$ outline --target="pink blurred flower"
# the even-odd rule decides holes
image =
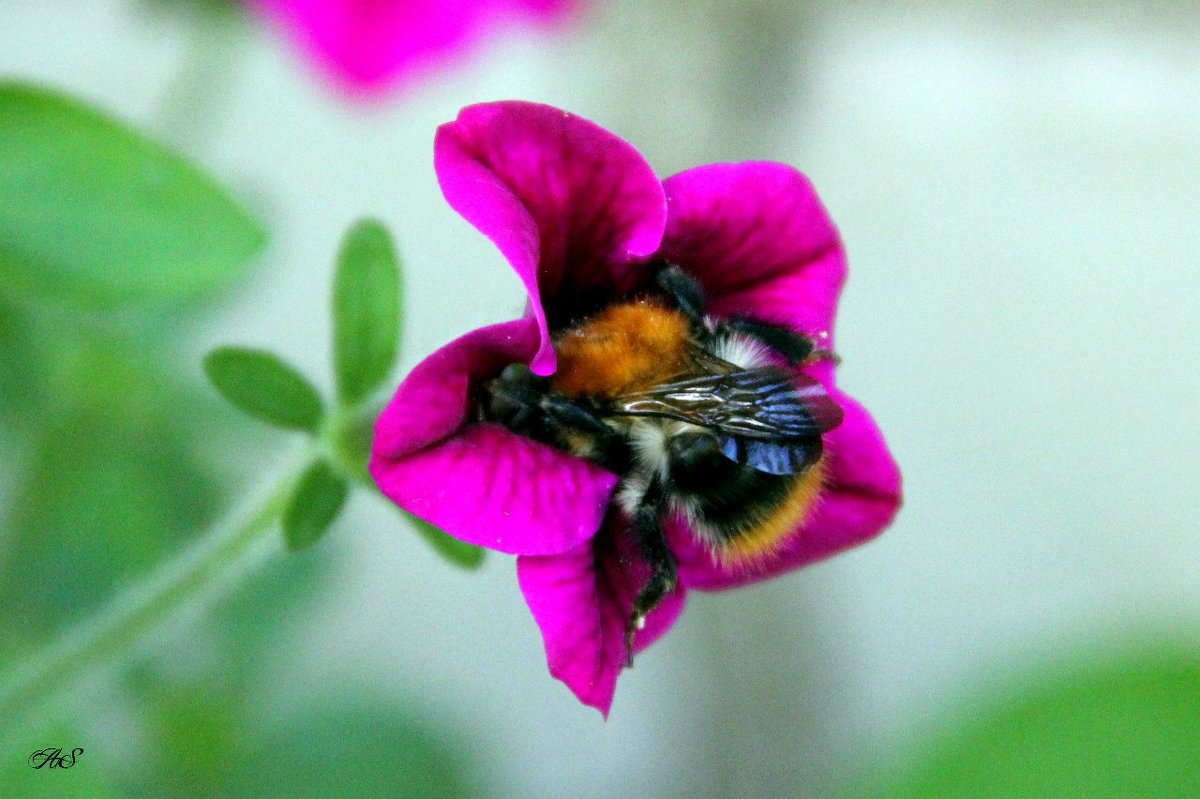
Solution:
[[[714,316],[752,315],[811,334],[832,333],[836,303],[847,271],[839,235],[806,178],[789,166],[761,161],[693,168],[662,181],[633,147],[591,122],[547,106],[517,101],[470,106],[437,132],[434,164],[448,203],[498,246],[530,293],[527,318],[475,330],[432,354],[407,377],[377,423],[371,470],[382,491],[399,505],[462,540],[517,556],[519,585],[543,635],[550,671],[587,704],[607,715],[625,658],[624,632],[635,597],[650,573],[630,535],[627,520],[611,500],[619,477],[589,462],[476,418],[477,389],[513,362],[527,363],[536,374],[552,374],[557,364],[550,333],[581,315],[650,287],[653,261],[675,263],[701,282]],[[652,612],[634,640],[635,652],[644,649],[673,624],[690,589],[719,590],[778,575],[868,540],[886,528],[900,505],[900,474],[869,413],[834,385],[834,364],[826,361],[805,366],[844,411],[844,421],[823,437],[827,472],[821,500],[777,556],[750,571],[722,566],[678,517],[666,521],[667,540],[678,565],[679,586]]]
[[[452,62],[468,47],[486,38],[490,32],[518,20],[547,21],[560,17],[577,0],[248,0],[283,28],[285,34],[299,45],[309,57],[349,93],[374,93],[390,87],[433,64]]]

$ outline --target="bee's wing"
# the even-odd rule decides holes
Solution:
[[[745,370],[742,367],[720,358],[694,342],[688,342],[685,351],[687,362],[691,365],[690,374],[695,375],[723,375]]]
[[[810,439],[837,426],[842,421],[842,410],[828,395],[823,385],[814,379],[779,367],[769,366],[727,373],[679,379],[642,391],[621,396],[614,400],[608,412],[618,415],[667,417],[709,428],[726,435],[753,441],[777,442],[781,440]]]
[[[722,452],[729,460],[752,468],[758,471],[777,475],[800,474],[817,462],[823,451],[822,440],[818,437],[778,441],[767,441],[744,439],[732,436],[718,435],[718,442]]]

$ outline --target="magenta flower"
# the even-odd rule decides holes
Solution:
[[[447,63],[493,30],[516,19],[551,20],[560,16],[576,0],[249,0],[254,5],[282,27],[286,36],[295,40],[305,53],[349,93],[372,93],[385,89],[409,76],[438,63]]]
[[[557,359],[551,336],[578,319],[652,288],[655,264],[673,263],[702,284],[713,317],[751,316],[806,333],[831,348],[835,308],[847,267],[839,236],[805,176],[787,166],[763,161],[692,168],[661,182],[632,146],[590,122],[550,107],[520,101],[471,106],[437,132],[434,164],[447,201],[500,249],[529,291],[528,317],[473,331],[429,356],[404,381],[377,423],[371,470],[382,491],[399,505],[462,540],[516,556],[520,587],[544,638],[550,672],[587,704],[607,715],[620,671],[626,663],[625,636],[633,604],[651,572],[631,534],[630,520],[613,497],[620,477],[594,463],[479,418],[480,389],[511,363],[525,363],[539,376],[555,373]],[[865,409],[835,387],[832,359],[803,365],[841,409],[843,421],[823,435],[823,479],[815,506],[774,553],[749,565],[725,562],[711,552],[679,513],[665,520],[665,537],[678,568],[678,583],[650,613],[632,643],[640,652],[670,628],[682,609],[687,590],[722,590],[783,573],[868,540],[886,528],[900,505],[900,475],[882,436]]]

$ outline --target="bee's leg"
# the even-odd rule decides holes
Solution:
[[[672,264],[667,264],[657,273],[657,284],[672,300],[681,313],[686,317],[693,328],[693,332],[698,334],[706,332],[704,324],[704,310],[706,299],[700,283],[677,266]]]
[[[650,577],[635,599],[631,615],[627,622],[625,639],[628,668],[633,666],[633,642],[636,632],[644,627],[646,618],[676,586],[678,579],[675,559],[668,548],[662,524],[667,494],[660,478],[653,477],[633,515],[632,528],[640,547],[642,556],[651,567]]]
[[[808,336],[781,325],[744,317],[734,317],[725,322],[725,328],[754,339],[781,354],[790,362],[795,365],[818,360],[831,360],[837,363],[841,359],[831,350],[818,348],[815,340]]]
[[[834,351],[830,349],[820,348],[816,348],[805,361],[809,363],[817,361],[827,361],[832,362],[835,366],[841,364],[842,360],[840,356]]]
[[[590,444],[591,450],[586,457],[618,475],[628,471],[632,455],[628,443],[623,436],[603,421],[601,417],[590,409],[569,398],[554,394],[547,394],[541,399],[540,408],[546,413],[547,423],[550,428],[560,425],[563,429],[582,433]]]

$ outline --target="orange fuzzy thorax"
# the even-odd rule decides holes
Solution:
[[[686,371],[686,345],[689,335],[689,324],[681,313],[663,307],[649,300],[640,300],[610,307],[580,324],[561,333],[554,342],[559,368],[551,380],[553,390],[568,396],[590,396],[607,399],[660,384]]]
[[[751,528],[723,542],[715,553],[721,562],[728,566],[738,566],[751,565],[775,554],[788,542],[791,533],[801,526],[815,505],[823,487],[825,475],[825,464],[822,458],[803,473],[797,476],[791,490],[782,504],[774,510],[770,517]]]

